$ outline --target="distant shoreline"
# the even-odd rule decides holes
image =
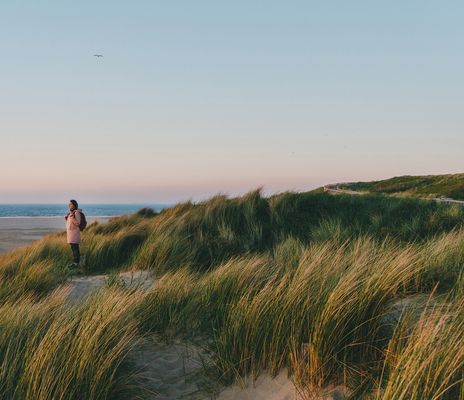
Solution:
[[[52,216],[0,216],[0,219],[38,219],[57,218],[65,218],[65,215],[54,215]],[[116,215],[86,215],[87,218],[111,218],[123,216],[128,214],[120,214]]]
[[[0,204],[0,219],[11,218],[63,218],[69,211],[67,204]],[[144,204],[85,204],[79,205],[85,214],[87,218],[107,218],[136,213],[139,210],[143,208],[151,208],[158,212],[170,206],[171,205],[161,203],[148,205]]]
[[[65,231],[65,221],[64,216],[28,216],[24,217],[14,216],[12,217],[0,217],[0,255],[13,250],[30,244],[37,240],[39,240],[48,234]],[[104,222],[116,216],[89,216],[88,219],[89,224],[96,221],[100,222]]]

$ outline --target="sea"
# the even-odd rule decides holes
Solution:
[[[68,212],[67,204],[0,204],[0,218],[5,218],[62,217]],[[167,204],[78,204],[87,217],[110,217],[133,213],[144,207],[148,207],[153,209],[158,212],[165,208],[171,206]]]
[[[68,211],[66,204],[0,204],[0,254],[31,243],[50,233],[62,231],[65,229],[65,221],[64,217]],[[159,211],[170,206],[166,204],[78,204],[86,216],[89,224],[95,221],[103,223],[112,217],[133,213],[144,207],[149,207],[157,211]]]

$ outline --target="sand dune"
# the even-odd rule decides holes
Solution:
[[[149,400],[153,399],[162,400],[206,400],[210,399],[225,400],[339,400],[344,398],[344,392],[342,387],[328,388],[322,392],[300,394],[289,377],[287,371],[283,370],[274,378],[264,373],[255,380],[248,378],[241,385],[237,384],[229,387],[220,387],[216,382],[206,375],[204,366],[209,362],[209,352],[196,343],[178,340],[168,343],[163,343],[155,336],[142,338],[128,357],[140,372],[138,378],[147,391],[142,398]],[[74,301],[80,301],[94,290],[107,284],[110,275],[97,275],[93,276],[73,276],[64,286],[69,287],[69,300]],[[147,271],[122,272],[118,276],[125,287],[135,287],[145,291],[152,286],[154,282],[152,275]]]
[[[274,378],[267,374],[262,374],[254,381],[250,378],[244,382],[244,385],[236,385],[224,389],[219,395],[217,399],[220,400],[276,400],[294,400],[305,399],[298,392],[290,379],[289,380],[287,370],[283,370]]]
[[[345,388],[340,386],[336,387],[329,387],[323,390],[317,391],[310,393],[302,393],[296,388],[294,384],[288,376],[287,370],[283,370],[274,378],[267,374],[262,374],[254,381],[250,377],[243,385],[235,385],[231,387],[223,389],[216,400],[311,400],[339,400],[344,399],[347,394]]]
[[[164,400],[206,400],[210,399],[227,400],[340,400],[345,398],[346,392],[343,387],[331,387],[319,392],[300,394],[290,379],[286,370],[282,370],[278,376],[274,378],[267,374],[262,374],[255,380],[250,378],[244,382],[244,385],[234,385],[230,387],[220,387],[204,374],[204,364],[208,363],[209,357],[208,352],[195,344],[178,341],[167,344],[160,343],[155,337],[145,339],[135,348],[130,357],[136,366],[141,370],[140,379],[144,386],[150,390],[143,398],[149,400],[153,399]]]
[[[162,343],[155,337],[143,339],[130,355],[130,359],[141,372],[140,377],[141,384],[150,391],[144,395],[143,399],[172,400],[177,399],[200,400],[211,399],[213,395],[211,388],[212,383],[205,377],[203,364],[208,358],[207,352],[203,350],[199,346],[177,340],[168,344]]]

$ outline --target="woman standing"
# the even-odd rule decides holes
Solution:
[[[79,245],[81,241],[81,231],[80,227],[81,219],[81,211],[78,207],[78,204],[76,200],[70,200],[68,206],[70,210],[66,216],[66,220],[67,242],[70,246],[72,251],[73,257],[73,264],[70,265],[71,268],[78,268],[80,261],[80,252]]]

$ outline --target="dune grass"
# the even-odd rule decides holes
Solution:
[[[87,398],[115,398],[129,387],[130,366],[124,360],[140,334],[154,332],[166,338],[195,335],[205,338],[214,353],[214,366],[219,378],[226,382],[267,371],[274,374],[286,366],[302,391],[334,383],[347,385],[358,399],[464,399],[462,350],[464,345],[462,330],[464,283],[464,210],[460,207],[414,200],[367,196],[358,197],[332,196],[322,193],[284,193],[266,199],[257,190],[235,200],[220,195],[199,204],[185,203],[159,213],[143,210],[134,215],[115,218],[104,224],[93,223],[84,234],[85,272],[93,273],[125,269],[150,269],[158,276],[155,286],[146,293],[121,291],[116,284],[79,305],[71,306],[64,300],[65,294],[52,290],[67,279],[70,254],[62,234],[53,234],[25,248],[0,256],[0,364],[6,366],[15,363],[16,368],[2,368],[0,375],[0,397],[16,399],[77,398],[78,388],[86,393]],[[433,299],[425,312],[402,318],[392,305],[419,294]]]
[[[464,220],[464,207],[433,203],[410,199],[400,199],[370,196],[333,196],[323,193],[284,193],[268,198],[262,197],[260,191],[254,191],[241,198],[230,199],[220,195],[199,204],[185,203],[163,211],[158,214],[145,210],[133,215],[114,218],[104,224],[95,223],[89,226],[84,235],[82,249],[86,262],[84,266],[86,273],[98,273],[118,268],[152,269],[158,274],[184,268],[199,272],[209,271],[231,258],[272,251],[278,244],[290,238],[305,243],[322,243],[328,239],[347,240],[363,235],[368,235],[379,242],[388,237],[403,243],[424,242],[436,236],[462,227]],[[11,278],[20,270],[24,272],[38,262],[44,262],[57,277],[56,282],[61,280],[63,270],[71,261],[70,252],[62,232],[48,236],[30,246],[0,256],[0,275]]]
[[[441,197],[452,198],[458,200],[464,200],[464,174],[459,174],[436,175],[420,176],[401,176],[379,181],[367,182],[360,182],[348,183],[337,185],[341,188],[365,192],[390,194],[402,196],[433,197],[437,198]]]
[[[440,399],[464,399],[464,374],[464,299],[462,292],[460,297],[451,302],[447,301],[442,304],[427,307],[414,325],[410,334],[404,337],[404,325],[410,325],[410,321],[406,318],[398,328],[396,334],[389,343],[387,355],[385,362],[385,383],[379,387],[375,399],[379,400],[396,399],[401,400]]]
[[[273,253],[257,257],[234,259],[205,274],[196,274],[183,270],[164,275],[156,287],[145,298],[140,308],[145,328],[161,333],[179,334],[206,333],[214,337],[217,367],[225,378],[233,379],[250,374],[256,375],[265,370],[276,373],[285,366],[289,367],[300,386],[323,386],[334,382],[343,383],[352,388],[371,388],[375,386],[384,362],[385,347],[389,339],[383,333],[388,307],[398,299],[420,293],[432,293],[440,284],[439,276],[447,278],[444,287],[452,291],[459,282],[460,276],[457,272],[451,280],[449,273],[450,263],[457,270],[463,266],[464,247],[456,247],[456,241],[464,239],[464,231],[447,234],[425,245],[404,245],[389,241],[378,243],[366,236],[347,242],[331,241],[306,247],[290,239],[277,246]],[[438,248],[446,249],[448,256],[429,258]]]
[[[61,234],[52,234],[29,246],[4,254],[0,255],[0,303],[5,299],[11,300],[25,295],[32,294],[39,297],[51,291],[59,284],[64,282],[67,277],[69,272],[66,267],[69,263],[68,247],[65,243],[65,237]]]
[[[134,346],[137,335],[137,324],[132,315],[132,310],[139,297],[116,290],[107,290],[97,294],[80,304],[73,306],[66,304],[66,290],[60,290],[37,302],[27,297],[0,305],[0,398],[5,399],[31,400],[50,399],[92,399],[123,398],[128,392],[130,378],[122,374],[123,363],[130,349]]]

